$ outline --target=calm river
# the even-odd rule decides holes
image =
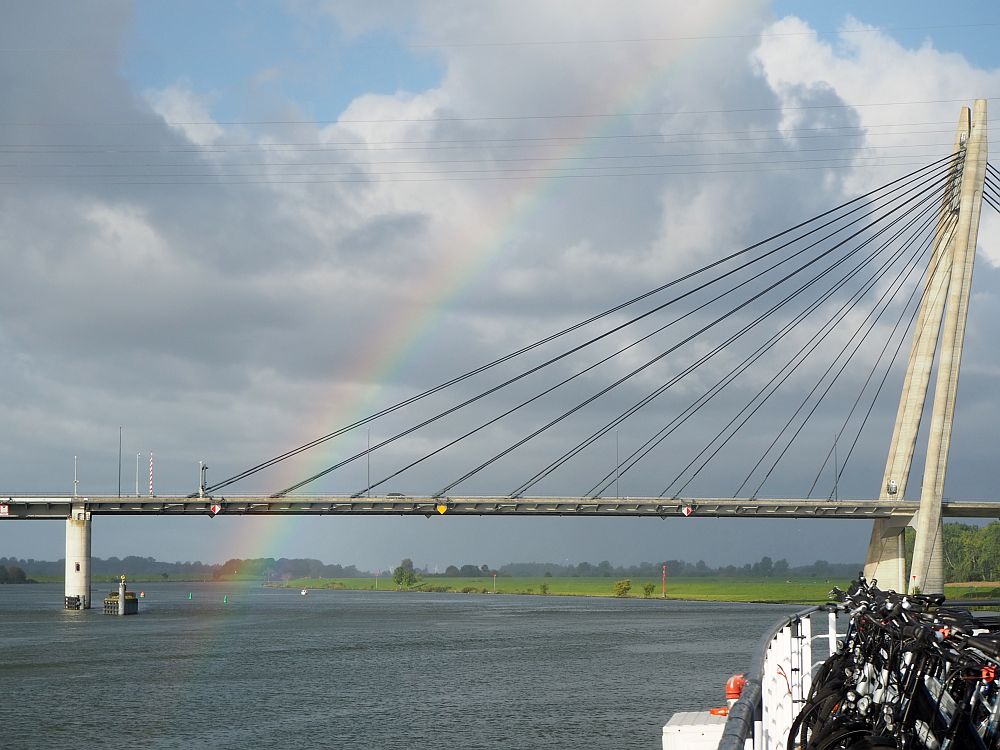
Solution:
[[[792,607],[583,598],[316,591],[302,597],[298,591],[246,585],[161,583],[135,585],[147,592],[136,618],[61,611],[62,585],[0,586],[0,746],[7,749],[60,747],[225,748],[349,748],[508,749],[659,748],[662,725],[672,712],[723,705],[723,684],[731,673],[744,670],[763,631]],[[94,598],[102,598],[109,584],[97,584]]]

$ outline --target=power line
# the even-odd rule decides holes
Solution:
[[[575,154],[555,156],[485,156],[474,159],[405,159],[350,161],[339,160],[329,161],[240,161],[227,165],[243,167],[374,166],[385,164],[398,165],[459,164],[536,162],[554,162],[656,158],[682,158],[700,156],[749,156],[777,154],[876,151],[917,148],[940,148],[952,144],[943,142],[927,143],[875,145],[805,147],[784,149],[761,149],[738,151],[697,151],[620,154]],[[204,162],[125,162],[47,162],[37,163],[9,162],[0,164],[0,168],[34,167],[39,168],[101,168],[131,166],[135,167],[188,168],[205,166]],[[899,154],[898,158],[916,158],[917,154]],[[895,158],[896,155],[888,154],[884,158]]]
[[[862,102],[837,104],[701,109],[686,109],[637,112],[548,113],[540,114],[455,116],[422,117],[418,118],[348,118],[297,120],[238,120],[174,121],[162,119],[143,121],[14,121],[0,122],[0,126],[15,127],[73,127],[96,126],[146,127],[177,126],[233,126],[286,125],[420,123],[557,120],[574,119],[619,119],[624,118],[689,116],[711,114],[732,114],[796,111],[835,110],[862,108],[913,106],[935,104],[965,103],[977,99],[994,99],[998,97],[981,95],[947,99],[911,100],[884,102]]]
[[[1000,22],[988,22],[981,24],[956,24],[909,26],[890,26],[856,29],[843,29],[811,30],[804,32],[785,32],[746,34],[664,36],[609,39],[526,40],[471,41],[461,42],[451,42],[445,41],[408,44],[409,47],[416,49],[540,46],[600,45],[642,43],[654,43],[674,41],[692,41],[746,39],[758,39],[813,36],[820,34],[878,34],[893,31],[911,31],[991,28],[1000,25]]]
[[[105,186],[195,186],[216,187],[262,185],[300,185],[398,183],[425,183],[491,181],[513,181],[531,179],[561,180],[570,179],[625,178],[729,174],[730,175],[826,170],[838,170],[918,166],[924,162],[892,162],[877,164],[829,164],[818,166],[784,166],[747,169],[717,169],[655,170],[643,172],[628,172],[525,175],[502,175],[433,176],[429,178],[396,177],[374,180],[370,177],[334,179],[313,179],[291,180],[282,179],[222,180],[134,180],[92,180],[90,184],[99,184]],[[0,185],[26,185],[28,181],[0,180]],[[46,184],[44,178],[38,178],[35,184]]]
[[[490,167],[379,171],[366,171],[362,176],[372,178],[424,175],[506,174],[523,174],[547,176],[551,173],[585,172],[614,169],[622,171],[627,170],[652,169],[663,166],[680,167],[762,166],[809,164],[828,164],[832,166],[841,166],[839,162],[849,161],[849,166],[872,166],[858,163],[861,160],[918,159],[929,159],[937,154],[879,154],[871,156],[854,155],[840,157],[830,156],[800,159],[776,159],[663,164],[653,163],[602,165],[561,164],[554,166],[528,166],[520,167],[496,166]],[[197,172],[148,174],[144,173],[50,174],[16,174],[7,176],[27,180],[115,180],[142,177],[222,178],[263,177],[272,176],[267,171],[256,173],[215,171],[211,172]],[[307,171],[286,171],[276,176],[321,176],[344,174],[338,171],[311,170]],[[874,166],[888,166],[898,162],[884,161]]]
[[[461,138],[443,137],[428,139],[354,140],[349,141],[321,140],[287,142],[281,141],[198,144],[186,144],[182,147],[165,146],[151,149],[147,143],[115,144],[119,148],[142,148],[151,151],[185,150],[192,151],[223,149],[253,149],[269,147],[346,146],[400,146],[438,144],[454,144],[454,148],[467,145],[547,142],[558,143],[585,141],[626,140],[651,138],[660,139],[713,135],[741,135],[734,139],[713,139],[709,142],[725,142],[729,140],[748,140],[747,135],[773,133],[779,128],[747,128],[720,130],[676,131],[662,131],[638,133],[592,133],[584,135],[553,135]],[[833,137],[851,137],[855,135],[891,135],[953,133],[953,127],[946,129],[898,131],[887,133],[871,133],[872,128],[921,127],[935,125],[952,125],[947,121],[923,121],[841,126],[817,126],[795,127],[796,138]],[[17,144],[0,142],[0,148],[73,148],[110,147],[109,143],[33,143]],[[817,135],[803,136],[799,133],[813,133]],[[854,131],[839,134],[832,131]],[[787,139],[787,134],[776,137]]]

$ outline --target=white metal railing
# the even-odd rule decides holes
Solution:
[[[722,750],[784,750],[791,727],[810,690],[814,670],[821,662],[813,662],[813,641],[827,642],[819,647],[823,659],[837,650],[837,609],[829,604],[804,610],[782,619],[764,636],[747,675],[747,683],[739,700],[732,706],[718,748]],[[813,636],[813,618],[827,617],[827,633]]]

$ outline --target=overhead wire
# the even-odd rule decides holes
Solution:
[[[229,179],[195,180],[160,179],[92,180],[90,184],[99,184],[105,186],[203,186],[280,185],[311,185],[405,183],[419,184],[449,182],[498,181],[522,181],[528,179],[562,180],[571,179],[593,179],[709,175],[732,175],[827,170],[883,169],[887,167],[909,167],[924,164],[910,161],[873,164],[837,164],[771,167],[765,163],[758,168],[740,169],[665,169],[640,172],[519,174],[515,175],[504,174],[436,175],[427,178],[417,177],[384,177],[376,180],[377,175],[367,175],[330,179]],[[0,180],[0,185],[23,185],[28,183],[22,180]],[[38,179],[39,184],[44,184],[44,179]]]
[[[814,37],[821,34],[852,35],[863,34],[881,34],[894,31],[908,31],[962,29],[978,30],[998,26],[1000,23],[987,22],[983,24],[950,24],[923,26],[884,26],[849,29],[844,28],[798,32],[766,32],[742,34],[707,35],[690,35],[610,39],[544,40],[512,40],[412,43],[407,45],[414,49],[427,48],[466,48],[489,47],[590,45],[615,45],[629,43],[659,43],[669,41],[695,41],[741,39],[760,39],[794,37]]]
[[[942,143],[912,143],[906,144],[806,147],[779,149],[761,149],[737,151],[692,151],[663,153],[593,154],[571,154],[555,156],[483,156],[478,158],[448,159],[402,159],[351,161],[340,160],[328,161],[238,161],[227,166],[250,167],[358,166],[458,164],[537,162],[602,161],[633,159],[659,159],[710,156],[766,156],[774,154],[787,154],[833,152],[844,153],[919,148],[939,148]],[[9,162],[0,164],[1,169],[13,169],[25,167],[46,168],[67,168],[82,169],[130,166],[137,167],[178,168],[204,167],[206,163],[134,162],[126,164],[119,162],[51,162],[32,164]],[[879,154],[877,158],[916,158],[917,154]]]
[[[773,159],[750,161],[734,161],[679,163],[664,165],[658,163],[599,165],[562,164],[554,166],[526,166],[522,167],[494,166],[468,169],[460,168],[381,171],[366,171],[358,176],[356,181],[373,181],[377,178],[419,175],[520,174],[549,177],[556,173],[565,173],[614,169],[619,171],[621,177],[632,173],[624,170],[652,169],[663,166],[681,167],[764,166],[820,163],[835,167],[843,166],[838,162],[848,162],[850,167],[871,166],[892,166],[893,162],[888,161],[878,164],[861,164],[859,160],[922,159],[932,158],[933,154],[895,154],[889,155],[828,157],[797,159]],[[144,173],[82,174],[21,174],[11,175],[18,180],[84,180],[98,182],[115,181],[111,184],[128,181],[129,185],[135,177],[192,178],[239,178],[270,177],[274,175],[266,171],[259,173],[204,172],[168,173],[148,175]],[[303,171],[285,171],[276,176],[322,176],[341,173],[319,170]],[[1,180],[7,184],[16,180]],[[658,158],[654,157],[627,157],[632,158]]]
[[[592,119],[692,116],[710,114],[743,114],[773,112],[835,110],[880,107],[920,106],[932,104],[966,103],[976,98],[997,99],[992,96],[962,98],[828,104],[789,105],[762,107],[663,110],[640,112],[543,113],[537,114],[481,115],[385,118],[348,118],[296,120],[219,120],[187,121],[159,119],[144,121],[0,121],[0,126],[13,127],[66,127],[111,126],[135,127],[180,126],[292,125],[343,124],[447,123],[456,122],[575,120]]]
[[[911,135],[953,134],[953,128],[928,130],[910,130],[886,132],[871,132],[871,128],[931,125],[937,123],[891,123],[880,125],[850,126],[829,126],[797,129],[790,133],[780,133],[777,128],[686,132],[666,131],[635,133],[530,136],[514,137],[446,138],[407,140],[300,141],[294,142],[266,141],[262,142],[152,145],[147,143],[121,144],[89,143],[0,143],[0,153],[16,154],[115,153],[216,153],[265,151],[281,153],[336,151],[404,151],[465,149],[472,145],[490,144],[492,148],[579,144],[583,142],[632,141],[649,138],[667,144],[692,143],[733,143],[738,142],[804,140]],[[849,128],[856,133],[835,133],[831,131]],[[730,135],[724,138],[705,138],[706,135]],[[1000,126],[989,126],[990,131]]]

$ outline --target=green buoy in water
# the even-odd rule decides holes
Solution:
[[[188,600],[192,600],[193,598],[193,594],[194,593],[190,592],[188,594]]]
[[[224,595],[223,604],[228,604],[228,595]]]

